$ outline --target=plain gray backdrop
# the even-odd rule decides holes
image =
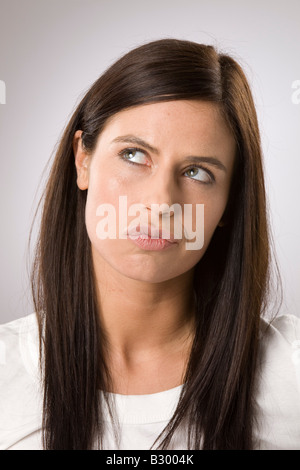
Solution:
[[[1,285],[0,324],[12,320],[32,312],[28,272],[31,258],[27,250],[30,227],[46,176],[44,169],[49,159],[53,157],[55,147],[64,127],[80,99],[91,85],[106,68],[127,51],[145,42],[165,37],[172,37],[211,44],[233,55],[243,67],[251,84],[257,108],[262,138],[268,197],[274,242],[284,287],[284,299],[280,313],[292,313],[300,317],[300,249],[299,245],[300,225],[299,216],[300,188],[300,96],[293,87],[300,78],[300,0],[273,1],[203,0],[109,0],[0,0],[0,79],[6,84],[6,103],[0,105],[0,135],[1,169],[0,201],[1,229],[0,233],[1,263],[0,279]]]

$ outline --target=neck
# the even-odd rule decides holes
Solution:
[[[158,283],[151,283],[125,277],[107,264],[102,258],[94,256],[94,265],[98,290],[99,308],[101,325],[108,340],[108,353],[122,357],[125,361],[129,361],[138,355],[142,355],[154,357],[165,352],[175,352],[179,351],[193,332],[194,320],[193,271],[190,271],[170,280]]]

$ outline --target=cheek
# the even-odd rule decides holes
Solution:
[[[91,166],[89,181],[89,184],[87,197],[86,216],[87,222],[90,223],[94,220],[97,224],[97,218],[96,213],[99,206],[103,204],[107,204],[113,206],[117,213],[119,204],[119,196],[122,195],[127,194],[129,186],[128,182],[117,174],[110,168],[108,168],[104,165]]]
[[[227,194],[221,194],[207,200],[204,204],[204,245],[203,249],[206,250],[215,231],[222,217],[226,207],[227,201]]]
[[[196,214],[200,212],[200,204],[203,208],[204,216],[204,230],[207,235],[214,231],[220,220],[225,210],[227,202],[227,192],[221,190],[215,192],[207,193],[197,197],[199,206],[197,210],[195,203],[189,204],[193,206],[192,215],[192,220],[193,230],[195,230],[199,222],[199,215]],[[186,220],[190,220],[189,216]]]
[[[215,205],[205,204],[204,207],[204,230],[206,235],[208,236],[213,233],[221,218],[224,210],[225,205]]]
[[[99,166],[94,165],[91,169],[86,203],[85,220],[87,231],[92,244],[101,251],[107,248],[108,250],[112,247],[116,249],[115,238],[118,238],[119,233],[124,231],[123,224],[119,229],[119,222],[120,218],[119,209],[124,212],[124,198],[121,199],[120,196],[126,196],[126,207],[129,206],[131,201],[132,185],[127,178],[108,168],[105,165]],[[109,239],[100,239],[98,235],[99,231],[99,225],[102,231],[111,233]]]

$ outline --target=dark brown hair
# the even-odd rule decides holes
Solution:
[[[85,208],[87,191],[78,190],[72,143],[76,130],[82,130],[83,145],[91,153],[107,119],[123,109],[146,103],[171,100],[193,99],[217,102],[236,140],[237,156],[235,172],[225,216],[226,226],[217,228],[205,253],[196,268],[194,287],[197,309],[197,327],[181,396],[173,417],[154,445],[167,449],[176,430],[185,422],[190,447],[194,449],[253,449],[253,431],[255,417],[254,394],[260,318],[266,309],[270,280],[270,245],[260,139],[256,112],[248,82],[240,65],[230,56],[218,52],[214,47],[177,39],[162,39],[141,46],[127,53],[108,69],[90,88],[73,114],[61,139],[44,193],[42,218],[32,271],[32,293],[39,322],[41,342],[41,358],[44,386],[44,412],[43,416],[44,444],[45,449],[91,449],[98,437],[101,445],[104,432],[103,403],[98,391],[103,390],[103,398],[109,402],[110,367],[106,360],[106,339],[100,323],[90,242],[85,225]]]

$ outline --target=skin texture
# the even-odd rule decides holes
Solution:
[[[194,318],[193,301],[191,293],[194,268],[205,252],[213,234],[220,223],[227,204],[235,159],[235,142],[216,104],[193,100],[182,100],[142,105],[119,112],[109,120],[99,137],[93,154],[87,153],[82,145],[80,129],[75,134],[73,143],[79,189],[88,190],[86,210],[86,226],[92,246],[92,253],[99,293],[100,317],[109,341],[109,354],[115,393],[130,394],[156,393],[181,384],[191,344]],[[128,207],[135,203],[143,204],[145,221],[151,222],[152,204],[180,204],[183,209],[185,204],[204,204],[204,246],[198,250],[187,250],[185,238],[178,239],[175,244],[163,251],[145,251],[128,239],[99,239],[96,232],[99,218],[96,214],[99,204],[108,203],[115,207],[118,221],[119,197],[126,194]],[[190,158],[196,156],[217,158],[225,170],[207,162],[200,163],[203,168],[198,170]],[[150,145],[152,149],[130,142],[112,142],[129,135]],[[137,164],[129,163],[118,154],[123,150],[139,147],[141,152],[122,154]],[[192,228],[196,228],[195,210],[192,217]],[[206,170],[214,175],[213,181]],[[176,217],[171,212],[171,222]],[[130,216],[128,223],[135,217]]]

